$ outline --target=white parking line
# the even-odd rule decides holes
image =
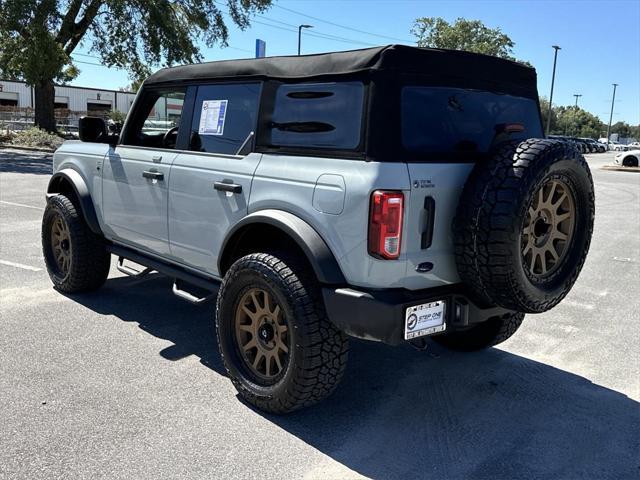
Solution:
[[[26,208],[35,209],[41,211],[45,208],[18,203],[11,202],[7,201],[1,201],[0,199],[0,203],[8,205],[17,206]]]
[[[18,263],[8,261],[4,260],[0,260],[0,264],[18,268],[35,272],[42,271],[42,268],[35,267]]]
[[[566,300],[565,298],[562,303],[563,305],[575,307],[584,309],[588,310],[592,310],[596,307],[594,305],[590,304],[583,303],[571,300]]]

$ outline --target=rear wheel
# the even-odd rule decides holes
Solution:
[[[348,352],[347,338],[327,319],[318,282],[309,272],[309,267],[294,256],[282,253],[272,254],[258,253],[242,257],[233,264],[225,276],[218,297],[216,315],[217,336],[221,355],[230,378],[243,399],[262,410],[273,413],[285,413],[314,404],[331,394],[338,384],[346,367]]]
[[[42,245],[45,262],[48,273],[54,285],[58,290],[68,293],[73,293],[94,290],[100,287],[107,279],[110,265],[110,256],[102,239],[91,231],[71,199],[64,195],[59,194],[48,200],[42,223]]]
[[[448,332],[444,334],[432,337],[434,341],[452,350],[461,351],[473,351],[487,348],[501,343],[505,341],[515,333],[522,323],[524,319],[524,313],[514,312],[498,317],[494,317],[484,322],[464,330]]]

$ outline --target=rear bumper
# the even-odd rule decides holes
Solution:
[[[511,311],[498,307],[482,307],[473,302],[466,293],[463,285],[454,285],[423,290],[415,291],[400,289],[373,290],[350,288],[323,288],[323,294],[328,318],[342,331],[354,337],[381,342],[392,345],[397,345],[404,342],[404,327],[405,309],[411,306],[439,300],[445,300],[445,319],[448,330],[482,322],[494,316],[502,315]]]

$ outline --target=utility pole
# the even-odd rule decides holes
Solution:
[[[614,83],[613,86],[614,87],[613,92],[612,102],[611,106],[610,117],[607,130],[607,137],[606,135],[607,141],[607,148],[609,144],[610,133],[612,120],[612,119],[614,108],[615,97],[616,91],[618,84]]]
[[[303,24],[298,26],[298,44],[297,55],[300,56],[301,52],[301,32],[303,28],[313,28],[313,26],[311,25]]]
[[[575,105],[574,118],[575,120],[575,115],[577,114],[578,106],[578,99],[583,95],[581,94],[573,94],[576,100],[575,101]],[[575,133],[577,136],[578,132],[578,126],[576,121],[576,123]]]
[[[549,134],[552,111],[552,106],[553,94],[555,78],[557,58],[558,51],[562,48],[554,44],[553,48],[555,50],[554,54],[554,58],[552,78],[551,89],[549,101],[549,109],[547,121],[546,132],[546,136],[550,135]]]
[[[576,98],[575,102],[575,106],[577,110],[578,105],[578,101],[579,97],[584,96],[581,94],[574,94],[572,95]]]

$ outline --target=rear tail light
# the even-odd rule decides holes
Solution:
[[[383,191],[374,191],[371,197],[369,227],[368,242],[369,255],[385,259],[396,259],[400,256],[404,197],[401,192]]]

